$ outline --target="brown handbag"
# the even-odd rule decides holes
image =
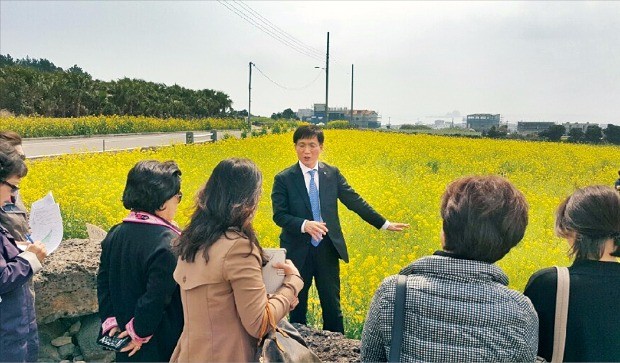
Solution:
[[[260,337],[256,354],[255,361],[263,363],[272,362],[321,362],[317,355],[309,348],[301,335],[285,318],[281,320],[276,324],[275,319],[268,304],[263,317],[259,336]]]

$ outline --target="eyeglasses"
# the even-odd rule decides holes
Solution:
[[[5,180],[0,180],[0,183],[10,187],[11,189],[11,193],[15,193],[21,189],[17,186],[13,184],[8,182]]]

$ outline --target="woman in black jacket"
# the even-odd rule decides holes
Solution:
[[[594,362],[620,361],[620,264],[617,259],[620,255],[620,195],[608,186],[589,186],[576,191],[560,204],[556,213],[556,234],[568,241],[571,253],[575,260],[568,269],[570,280],[564,361],[573,362],[583,361]],[[523,293],[530,298],[539,316],[539,338],[538,355],[551,362],[553,349],[556,302],[557,272],[555,268],[546,268],[535,273],[530,279]]]
[[[130,212],[123,222],[113,227],[102,242],[100,268],[97,276],[99,311],[102,323],[102,334],[114,335],[120,332],[119,337],[131,336],[131,342],[117,354],[117,361],[168,361],[182,331],[183,317],[179,288],[173,278],[176,260],[170,248],[172,240],[180,235],[180,231],[172,222],[181,198],[181,172],[174,161],[161,162],[148,160],[138,162],[129,172],[123,196],[123,204]]]

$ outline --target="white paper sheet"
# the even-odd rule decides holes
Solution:
[[[56,250],[60,244],[62,240],[64,229],[59,205],[54,200],[52,193],[50,191],[45,197],[33,203],[32,206],[29,219],[31,231],[31,238],[35,241],[41,241],[46,247],[49,255]]]

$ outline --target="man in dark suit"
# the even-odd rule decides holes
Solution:
[[[299,295],[299,304],[290,314],[290,322],[306,324],[308,292],[314,277],[323,313],[323,329],[344,333],[343,321],[340,303],[340,283],[339,258],[348,263],[349,258],[338,215],[338,200],[364,220],[378,229],[386,229],[392,231],[401,231],[409,225],[401,223],[391,223],[374,210],[364,199],[351,188],[344,177],[337,168],[318,161],[323,148],[324,135],[322,130],[314,125],[305,125],[297,128],[293,136],[295,147],[299,162],[284,170],[275,176],[272,194],[273,220],[282,230],[280,237],[280,246],[287,249],[287,257],[298,267],[305,284]]]

